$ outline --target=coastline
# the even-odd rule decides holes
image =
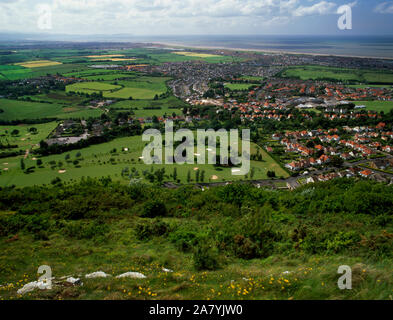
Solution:
[[[298,55],[318,56],[325,57],[336,57],[353,58],[368,59],[389,60],[393,60],[393,57],[362,56],[356,55],[332,54],[318,53],[304,52],[300,52],[280,50],[262,49],[252,49],[231,47],[211,46],[184,45],[180,44],[165,42],[150,42],[149,44],[165,46],[171,46],[175,48],[191,49],[208,50],[222,50],[235,51],[252,52],[272,54]]]

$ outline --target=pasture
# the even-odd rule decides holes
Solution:
[[[187,104],[182,101],[174,96],[169,97],[164,99],[156,100],[132,100],[120,101],[114,104],[109,107],[111,109],[119,109],[119,111],[123,111],[132,110],[137,118],[144,118],[156,116],[172,115],[174,112],[178,115],[182,115],[182,110]]]
[[[75,83],[67,86],[66,88],[66,92],[86,93],[90,94],[95,93],[101,93],[99,92],[105,93],[110,92],[121,89],[121,86],[117,85],[113,85],[101,82],[78,82],[80,83]]]
[[[309,65],[311,66],[298,66],[290,67],[279,74],[283,77],[292,78],[297,78],[303,80],[316,80],[337,81],[353,83],[386,84],[393,84],[393,73],[375,70],[351,69],[317,66]]]
[[[0,120],[7,121],[35,119],[52,118],[63,119],[72,118],[77,118],[98,117],[102,112],[101,110],[93,109],[89,109],[85,107],[65,107],[60,104],[56,104],[20,101],[18,100],[0,99],[0,107],[4,112],[0,114]]]

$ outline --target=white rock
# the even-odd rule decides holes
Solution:
[[[36,281],[28,283],[16,292],[18,293],[16,294],[20,294],[22,295],[30,292],[35,290],[36,289],[47,290],[52,289],[52,286],[50,282]]]
[[[136,272],[128,272],[117,276],[116,278],[127,278],[142,279],[146,278],[146,276],[140,273]]]
[[[74,285],[83,285],[83,283],[82,283],[80,278],[76,278],[70,277],[66,279],[66,282],[70,283]]]
[[[164,268],[162,270],[163,272],[172,273],[173,273],[173,270],[168,269]]]
[[[97,272],[96,272],[88,274],[85,275],[85,278],[103,278],[110,277],[111,275],[104,273],[106,272],[99,271]]]

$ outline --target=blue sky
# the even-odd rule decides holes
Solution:
[[[336,34],[362,35],[379,34],[393,34],[393,0],[240,0],[0,0],[0,31],[39,32],[77,34],[116,34],[153,35],[218,34]],[[353,14],[353,29],[344,31],[338,29],[337,22],[339,16],[337,12],[338,7],[345,4],[351,5]],[[49,9],[52,15],[51,29],[43,30],[38,27],[38,21],[43,19],[42,8]]]

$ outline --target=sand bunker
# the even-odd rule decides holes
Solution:
[[[211,180],[217,180],[220,178],[218,176],[214,175],[211,177]]]
[[[59,174],[63,174],[66,173],[66,170],[59,170],[58,172]]]

